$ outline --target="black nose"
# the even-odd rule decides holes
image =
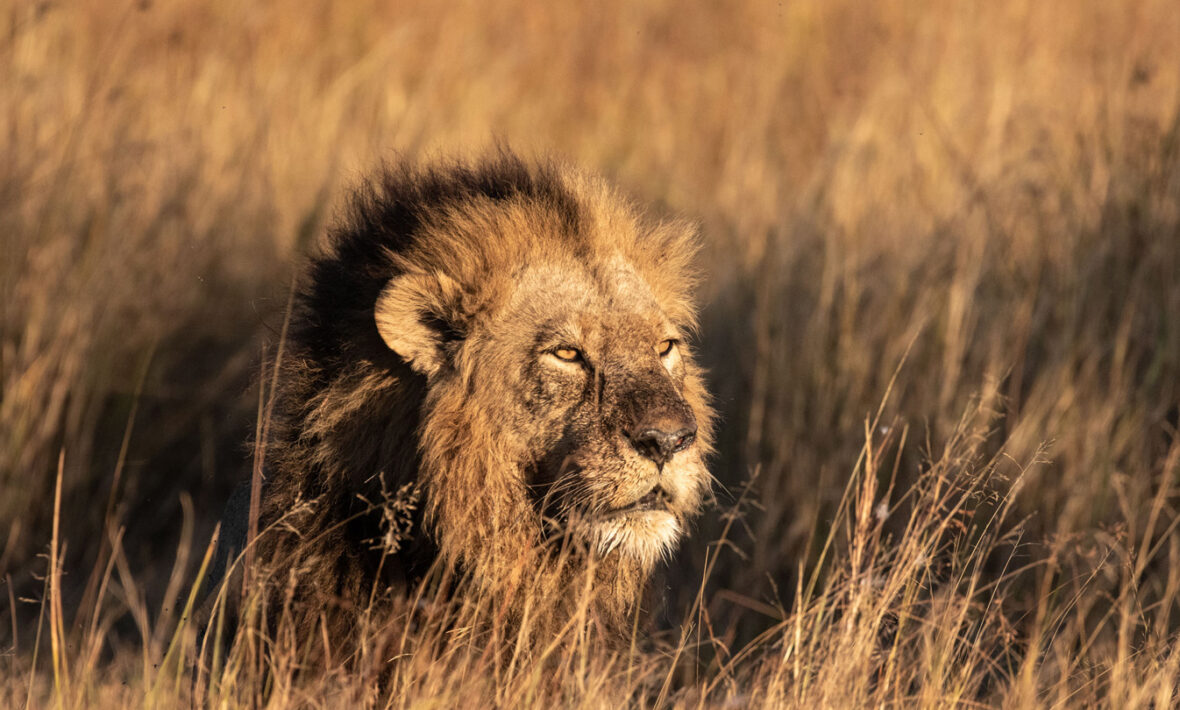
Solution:
[[[672,458],[674,454],[689,447],[695,439],[696,430],[695,426],[682,426],[671,431],[659,426],[642,428],[629,436],[631,443],[640,454],[653,461],[660,467]]]

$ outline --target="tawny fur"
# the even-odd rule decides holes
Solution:
[[[274,435],[266,445],[267,480],[263,489],[261,554],[280,588],[290,584],[296,610],[316,624],[327,609],[335,634],[348,635],[351,615],[416,578],[435,562],[457,571],[477,590],[520,612],[525,593],[563,600],[578,596],[569,586],[592,564],[592,615],[609,627],[626,628],[653,567],[681,537],[710,489],[704,462],[712,441],[712,411],[686,339],[695,326],[692,225],[648,217],[601,179],[553,163],[531,164],[503,151],[478,163],[389,167],[359,189],[348,214],[304,272],[280,371]],[[651,421],[697,426],[696,440],[660,468],[629,443],[636,427]],[[618,513],[652,490],[667,508],[654,512]],[[390,493],[417,494],[417,509],[409,514],[389,514]],[[559,602],[545,611],[560,625],[563,613]],[[414,530],[396,529],[398,519]]]

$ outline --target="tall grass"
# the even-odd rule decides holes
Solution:
[[[0,2],[0,486],[0,706],[283,705],[370,705],[663,706],[1168,706],[1176,702],[1180,540],[1176,533],[1180,453],[1180,15],[1171,2],[760,3],[446,3]],[[400,630],[376,625],[354,659],[322,655],[321,640],[290,638],[271,609],[236,636],[185,611],[223,500],[251,466],[244,445],[259,418],[252,376],[278,342],[290,271],[345,197],[347,185],[380,160],[477,151],[497,139],[532,153],[556,152],[612,176],[639,197],[701,220],[706,243],[702,349],[723,413],[718,502],[657,587],[656,624],[624,651],[578,633],[518,656],[511,638],[460,631],[490,611],[477,599],[407,605]],[[293,672],[312,657],[316,672]]]

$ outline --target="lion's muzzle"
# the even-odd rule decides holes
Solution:
[[[638,431],[627,433],[627,437],[633,446],[640,454],[656,463],[659,469],[677,453],[691,446],[696,436],[696,420],[682,418],[674,419],[669,418],[654,422],[654,426],[646,422]]]
[[[660,471],[677,453],[690,447],[696,439],[697,423],[691,408],[664,376],[657,375],[654,382],[649,381],[631,392],[627,408],[630,420],[622,429],[623,436],[641,456],[654,462]]]

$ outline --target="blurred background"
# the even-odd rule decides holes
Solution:
[[[638,199],[702,224],[705,322],[698,342],[723,416],[717,507],[705,517],[665,584],[672,608],[695,593],[706,550],[736,505],[742,514],[710,579],[716,615],[751,633],[774,620],[815,551],[866,441],[866,420],[884,406],[880,425],[898,433],[895,502],[956,432],[966,431],[977,457],[1020,486],[1013,498],[1026,542],[1072,540],[1083,555],[1120,535],[1173,545],[1180,382],[1180,14],[1174,0],[926,2],[831,0],[548,3],[526,2],[228,1],[0,0],[0,579],[18,597],[35,588],[51,532],[54,486],[60,462],[67,582],[80,586],[100,554],[107,527],[124,525],[126,558],[150,591],[167,581],[187,520],[201,548],[233,484],[247,473],[259,397],[254,380],[264,350],[274,352],[291,275],[361,177],[382,161],[476,154],[500,141],[527,155],[557,154],[611,177]],[[1150,565],[1136,578],[1148,589],[1171,578]]]

